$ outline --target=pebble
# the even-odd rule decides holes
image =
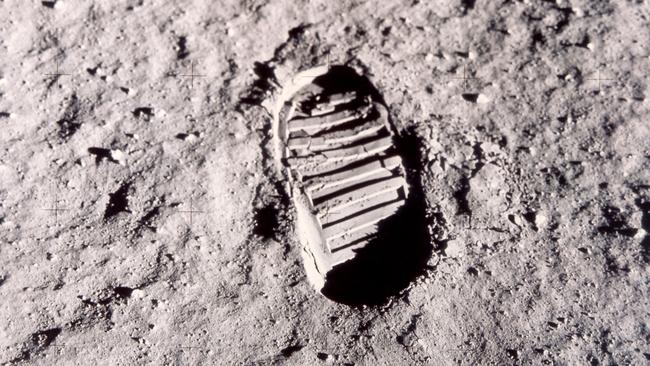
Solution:
[[[464,249],[465,249],[461,241],[459,240],[453,239],[455,240],[450,240],[447,242],[447,246],[445,249],[445,254],[450,257],[462,257],[463,255]]]
[[[121,165],[126,165],[126,154],[122,151],[119,149],[113,149],[115,150],[111,150],[110,154],[111,158],[112,159],[117,162]]]
[[[541,213],[537,213],[534,220],[536,227],[542,229],[546,227],[548,222],[548,218],[545,214]]]
[[[486,95],[484,94],[479,94],[477,99],[477,103],[480,104],[485,104],[489,103],[491,99]]]

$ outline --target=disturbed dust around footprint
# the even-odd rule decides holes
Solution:
[[[3,365],[641,365],[650,361],[649,289],[650,267],[650,83],[650,21],[647,1],[580,0],[536,1],[218,1],[3,1],[0,5],[0,279],[0,360]]]
[[[332,66],[328,65],[303,70],[287,81],[274,100],[273,119],[274,155],[286,169],[286,177],[290,183],[290,193],[297,212],[296,229],[302,249],[304,267],[313,286],[334,301],[354,305],[380,304],[406,287],[422,271],[430,250],[423,217],[425,211],[416,201],[418,186],[409,187],[402,162],[407,151],[399,148],[389,117],[389,112],[381,96],[369,80],[347,66]]]

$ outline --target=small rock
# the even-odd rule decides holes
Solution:
[[[643,228],[638,228],[636,234],[635,233],[634,238],[639,239],[646,238],[644,237],[648,234],[647,233]]]
[[[334,362],[335,358],[335,357],[329,354],[323,352],[319,352],[318,354],[317,352],[317,358],[330,364]]]
[[[521,227],[522,226],[524,225],[524,222],[521,216],[513,214],[509,216],[511,222],[516,225]]]
[[[538,213],[535,215],[534,222],[535,226],[540,229],[542,229],[546,227],[548,223],[548,219],[546,215],[542,213]]]
[[[579,7],[575,7],[571,9],[574,11],[572,12],[576,15],[575,16],[579,18],[584,16],[585,15],[584,11],[580,8]]]
[[[110,151],[110,155],[111,159],[117,162],[121,165],[126,165],[126,154],[122,151],[119,149],[115,149]]]
[[[490,102],[490,98],[486,95],[484,94],[479,94],[477,100],[475,101],[479,104],[486,104]]]
[[[518,350],[511,349],[507,349],[509,350],[506,350],[508,357],[513,360],[518,360],[519,356],[519,354]]]
[[[447,242],[447,246],[444,251],[447,256],[452,257],[462,257],[464,252],[465,248],[463,244],[460,240],[457,240],[453,239],[455,240],[450,240]]]
[[[202,134],[195,132],[191,132],[193,133],[180,133],[175,136],[175,137],[184,141],[191,142],[196,142],[201,135]]]

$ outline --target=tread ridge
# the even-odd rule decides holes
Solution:
[[[327,83],[317,84],[316,79],[309,84],[299,87],[289,99],[284,101],[284,117],[278,134],[281,138],[282,160],[289,173],[295,193],[303,197],[301,212],[308,217],[304,220],[312,225],[309,232],[320,237],[312,240],[310,251],[318,263],[324,263],[324,270],[355,256],[355,251],[371,242],[378,235],[382,220],[393,215],[405,205],[409,193],[401,158],[397,153],[387,107],[361,86],[347,85],[348,89],[337,87],[332,92]]]

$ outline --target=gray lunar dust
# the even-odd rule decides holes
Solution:
[[[36,1],[0,0],[0,299],[0,365],[427,365],[480,364],[638,365],[650,362],[649,287],[650,239],[650,106],[648,84],[650,69],[650,5],[645,0],[355,1],[196,1],[124,0],[107,2],[70,0]],[[420,179],[428,207],[432,251],[425,273],[380,306],[351,307],[331,301],[312,290],[303,270],[291,206],[269,150],[270,115],[257,102],[268,91],[271,69],[278,80],[327,61],[348,64],[371,79],[386,101],[399,134],[417,137]]]

